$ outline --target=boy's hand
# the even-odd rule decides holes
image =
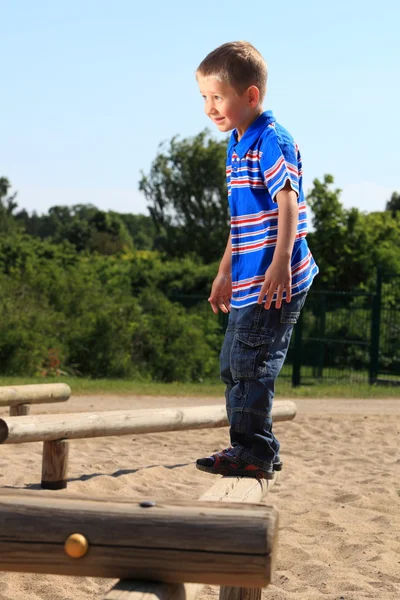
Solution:
[[[218,274],[214,280],[211,291],[210,296],[208,300],[214,313],[218,315],[218,309],[225,313],[229,313],[231,306],[230,302],[232,294],[232,280],[231,275],[222,274]]]
[[[266,294],[267,295],[264,309],[269,309],[276,290],[277,293],[276,304],[277,309],[281,308],[283,292],[286,288],[286,302],[290,302],[291,298],[291,283],[292,279],[291,272],[291,266],[290,261],[283,260],[274,262],[272,262],[265,274],[265,279],[260,291],[257,303],[261,304]]]

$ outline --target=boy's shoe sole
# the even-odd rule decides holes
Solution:
[[[272,480],[274,477],[274,472],[267,472],[256,468],[252,469],[246,468],[243,469],[239,468],[233,469],[229,467],[225,467],[220,465],[219,467],[207,467],[196,463],[196,468],[203,471],[213,474],[218,474],[223,476],[240,477],[245,477],[254,478],[258,480],[264,479],[268,480]]]
[[[244,477],[249,477],[259,479],[257,480],[264,479],[270,480],[274,478],[274,471],[269,472],[262,469],[256,465],[250,464],[235,457],[229,455],[227,451],[223,451],[215,454],[211,457],[196,460],[196,468],[203,471],[213,474],[218,474],[223,476]]]
[[[272,464],[272,467],[274,471],[282,471],[283,465],[284,464],[280,461],[279,461]],[[231,447],[228,447],[216,454],[218,454],[219,455],[229,453],[229,452],[231,449]]]

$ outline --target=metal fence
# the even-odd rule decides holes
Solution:
[[[399,296],[397,285],[400,281],[383,282],[378,272],[375,289],[371,291],[344,291],[311,289],[294,332],[286,361],[280,376],[291,378],[293,386],[319,381],[337,383],[343,381],[356,383],[385,384],[400,384],[400,308],[396,300]],[[177,296],[173,298],[189,308],[200,302],[203,306],[209,320],[215,318],[203,297],[195,296]],[[225,330],[227,323],[226,315],[220,313],[218,317],[221,331]]]

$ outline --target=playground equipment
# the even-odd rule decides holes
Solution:
[[[67,384],[61,383],[56,384],[46,384],[11,386],[0,387],[0,406],[10,406],[10,416],[20,416],[29,414],[29,404],[38,404],[58,402],[63,402],[68,400],[71,394],[71,389]]]
[[[22,417],[4,417],[0,419],[0,444],[21,443],[43,441],[42,474],[42,487],[46,489],[61,489],[67,487],[67,478],[69,447],[68,440],[97,437],[196,429],[200,428],[223,427],[228,425],[225,406],[218,405],[189,408],[165,409],[152,409],[128,411],[117,411],[94,413],[82,413],[55,415],[42,415]],[[296,413],[296,405],[290,401],[276,401],[272,411],[272,417],[275,422],[293,419]]]
[[[102,600],[195,600],[205,584],[220,585],[220,600],[261,600],[262,588],[270,583],[274,569],[277,549],[278,515],[276,509],[260,504],[279,476],[275,471],[273,480],[231,477],[210,477],[215,483],[199,500],[192,502],[103,498],[90,499],[43,492],[0,490],[0,570],[123,578],[106,595]],[[66,487],[68,439],[227,426],[225,406],[107,412],[101,413],[10,417],[0,419],[0,443],[19,443],[44,440],[42,484],[46,487]],[[276,401],[272,416],[275,421],[291,420],[296,414],[296,404],[286,401]]]
[[[276,508],[265,506],[203,501],[151,501],[77,498],[60,495],[56,497],[38,492],[17,492],[8,490],[0,492],[0,569],[10,571],[115,578],[133,578],[139,580],[173,583],[189,582],[213,584],[246,585],[264,587],[270,582],[273,562],[278,518]]]
[[[173,584],[169,583],[128,580],[121,580],[107,593],[103,600],[196,600],[203,588],[203,584],[187,583]],[[200,501],[238,503],[253,506],[249,503],[259,503],[263,501],[266,495],[277,481],[279,475],[275,472],[273,480],[257,480],[249,478],[242,478],[224,477],[218,478],[209,490],[200,497]],[[228,585],[220,586],[219,600],[261,600],[262,587],[254,587],[254,582],[251,582],[250,587]],[[272,540],[271,544],[270,573],[272,577],[275,567],[277,549],[278,521],[274,533],[272,527],[268,530]]]

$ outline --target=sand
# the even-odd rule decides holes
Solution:
[[[267,497],[267,503],[276,505],[280,513],[280,533],[277,566],[273,584],[263,591],[263,600],[361,600],[366,599],[399,600],[400,594],[400,399],[370,400],[320,400],[296,399],[298,413],[294,421],[276,424],[275,431],[281,442],[284,467],[280,480]],[[225,447],[228,442],[228,429],[219,429],[78,440],[71,441],[68,489],[59,492],[60,496],[70,493],[91,497],[102,496],[146,499],[155,497],[196,499],[213,484],[216,477],[196,470],[193,463],[197,457]],[[101,599],[113,584],[112,580],[9,573],[0,573],[0,600],[78,600]],[[3,445],[0,450],[0,484],[3,488],[22,489],[40,489],[42,444]],[[171,406],[216,404],[216,399],[116,397],[73,397],[65,404],[36,406],[31,414]],[[206,586],[200,600],[218,598],[218,588]],[[8,413],[2,408],[0,415]]]

